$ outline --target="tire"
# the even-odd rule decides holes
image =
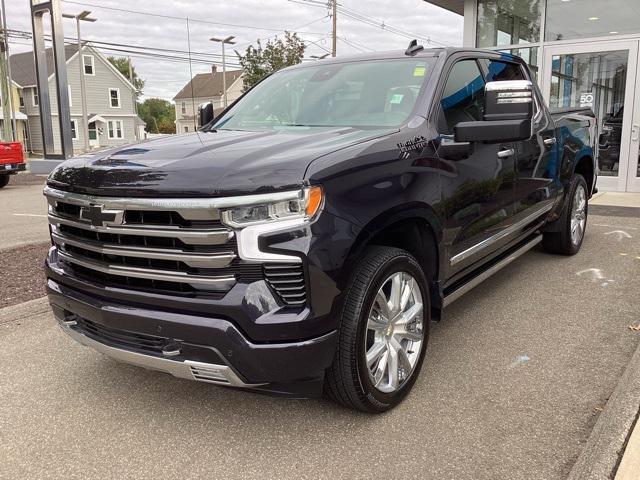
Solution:
[[[9,182],[10,178],[10,175],[8,174],[1,174],[0,177],[0,188],[2,188],[6,186]]]
[[[550,253],[566,255],[575,255],[580,250],[586,229],[588,214],[588,190],[586,182],[583,176],[579,174],[575,174],[570,183],[567,198],[559,221],[560,223],[558,232],[547,232],[543,234],[543,247]]]
[[[399,404],[410,391],[418,376],[423,362],[428,340],[430,315],[430,302],[426,278],[419,264],[411,254],[401,249],[378,246],[368,248],[358,263],[353,273],[343,301],[336,353],[325,379],[325,392],[329,398],[349,408],[372,413],[382,413]],[[371,372],[366,360],[367,353],[374,359],[374,351],[385,348],[371,367],[376,373]],[[398,302],[394,302],[393,288],[399,286],[402,294]],[[391,322],[383,321],[388,316],[396,319]],[[389,302],[382,302],[388,293]],[[395,303],[400,307],[393,309]],[[404,303],[402,297],[408,298]]]

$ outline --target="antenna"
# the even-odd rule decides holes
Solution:
[[[424,49],[424,46],[418,44],[416,39],[415,39],[410,42],[409,47],[405,50],[405,55],[409,56],[413,56]]]

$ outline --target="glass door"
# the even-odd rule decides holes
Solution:
[[[591,108],[598,119],[597,149],[599,173],[598,186],[600,190],[613,191],[627,191],[627,180],[632,159],[630,153],[634,112],[634,100],[638,51],[638,41],[614,42],[583,43],[579,45],[566,45],[546,47],[544,54],[543,93],[552,112],[559,112],[564,109],[579,108]],[[637,162],[639,143],[636,139],[635,162]],[[640,134],[637,128],[634,139]]]
[[[627,191],[632,192],[640,192],[640,105],[640,72],[639,70],[636,84],[635,99],[633,113],[631,132],[630,147],[630,153],[627,177]]]

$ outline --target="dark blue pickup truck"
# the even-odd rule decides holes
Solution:
[[[48,179],[46,188],[52,244],[46,263],[48,296],[59,325],[75,340],[119,360],[196,381],[302,397],[325,394],[348,407],[380,413],[398,404],[412,388],[426,355],[430,321],[440,320],[447,305],[537,244],[553,254],[573,255],[579,251],[587,225],[588,201],[596,189],[595,120],[589,111],[564,111],[552,117],[544,105],[526,64],[520,58],[490,51],[423,48],[413,44],[405,51],[327,60],[286,68],[262,80],[215,119],[210,104],[200,108],[201,129],[194,133],[167,137],[77,157],[58,166]]]

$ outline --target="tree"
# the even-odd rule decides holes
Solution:
[[[131,67],[131,69],[133,80],[129,77],[129,59],[126,57],[117,57],[109,56],[107,59],[119,72],[133,84],[136,90],[136,99],[141,95],[145,85],[146,81],[138,76],[134,66]]]
[[[158,98],[148,98],[143,102],[138,104],[138,115],[146,124],[146,130],[150,133],[159,133],[170,134],[175,133],[175,106],[168,101]]]
[[[243,56],[237,51],[235,52],[244,71],[243,82],[243,87],[245,91],[258,82],[267,75],[284,67],[301,63],[306,47],[304,43],[297,33],[285,32],[285,38],[281,39],[277,37],[273,40],[269,40],[264,47],[259,39],[257,41],[257,47],[250,45],[246,50]]]

